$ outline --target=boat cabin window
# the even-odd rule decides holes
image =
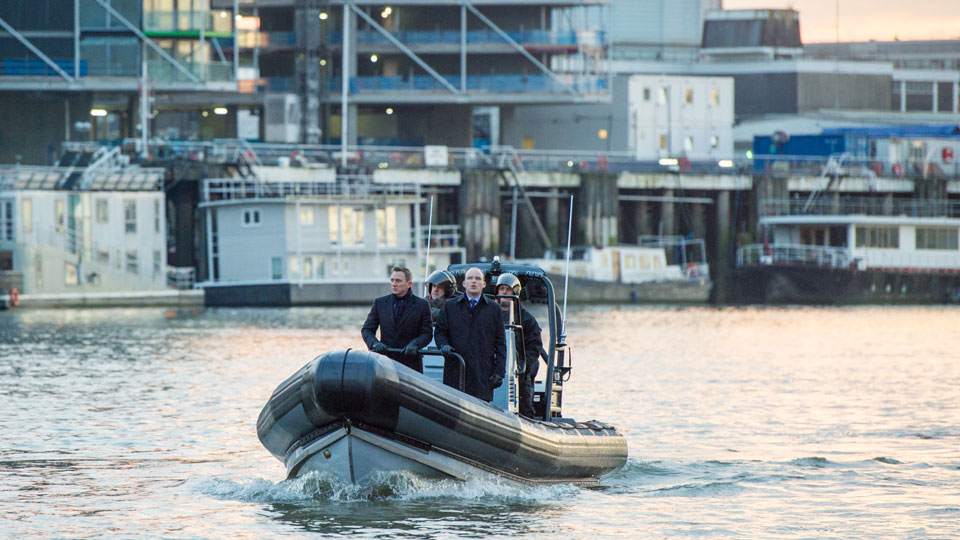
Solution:
[[[856,247],[877,248],[899,248],[899,229],[896,227],[856,227]]]
[[[243,211],[242,224],[245,227],[250,227],[259,226],[261,222],[261,214],[259,209],[248,209]]]
[[[944,250],[958,250],[958,229],[936,228],[916,228],[916,249]]]
[[[590,249],[583,247],[577,248],[572,246],[570,257],[571,261],[577,260],[590,261]],[[554,248],[549,250],[548,250],[545,258],[551,260],[566,260],[566,248]]]

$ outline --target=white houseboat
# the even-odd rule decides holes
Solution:
[[[210,278],[202,284],[207,305],[263,305],[280,306],[367,303],[386,292],[391,267],[404,265],[412,270],[416,282],[424,279],[426,269],[442,268],[465,259],[465,250],[459,244],[458,226],[421,226],[421,206],[426,202],[419,185],[379,183],[370,176],[338,176],[334,169],[300,170],[298,178],[289,177],[289,171],[278,170],[243,179],[205,179],[200,207],[205,213]]]
[[[129,303],[150,298],[151,292],[166,291],[166,238],[165,199],[162,185],[163,169],[148,169],[117,164],[97,166],[95,162],[87,168],[10,166],[0,167],[0,296],[4,296],[4,304],[12,304],[11,292],[25,305],[80,305]]]
[[[796,303],[813,304],[856,303],[944,303],[960,301],[960,203],[946,199],[928,200],[886,197],[858,197],[809,204],[799,200],[790,201],[789,207],[760,218],[759,223],[767,242],[740,247],[731,300],[740,303]]]
[[[640,236],[638,245],[572,247],[569,264],[569,302],[706,302],[709,298],[712,284],[710,278],[703,240],[680,237],[645,236]],[[520,263],[542,267],[554,283],[560,297],[565,297],[564,284],[567,265],[565,248],[554,248],[546,251],[542,259],[525,259]]]

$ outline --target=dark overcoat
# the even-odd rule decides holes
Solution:
[[[499,305],[494,301],[482,296],[474,310],[470,310],[466,294],[444,302],[439,314],[434,338],[438,347],[449,345],[464,358],[466,368],[465,375],[465,392],[486,401],[492,400],[493,390],[490,385],[490,375],[495,374],[505,377],[505,335]],[[444,384],[455,387],[459,385],[459,361],[448,357],[445,361],[444,374]]]
[[[533,391],[534,381],[539,369],[540,353],[543,346],[542,342],[541,329],[534,316],[521,306],[521,326],[523,330],[523,339],[516,339],[517,358],[525,358],[525,369],[519,378],[519,396],[519,411],[522,415],[532,418],[534,414],[533,401]]]
[[[413,341],[419,350],[428,345],[432,337],[432,328],[429,303],[424,299],[410,293],[399,321],[394,321],[393,303],[395,297],[390,294],[375,299],[361,331],[362,338],[369,349],[377,342],[376,332],[379,326],[380,334],[380,341],[390,348],[404,348]],[[422,357],[408,358],[399,353],[387,353],[387,356],[417,371],[422,373]]]

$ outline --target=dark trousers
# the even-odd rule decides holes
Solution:
[[[530,418],[534,418],[535,414],[533,403],[533,380],[525,375],[522,375],[518,381],[519,385],[518,392],[518,407],[520,415]]]

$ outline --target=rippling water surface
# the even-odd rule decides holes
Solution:
[[[959,538],[960,526],[960,310],[952,308],[736,309],[629,307],[580,309],[571,313],[567,332],[574,349],[574,377],[565,389],[565,413],[578,419],[598,419],[618,425],[629,441],[628,465],[593,490],[568,486],[521,488],[490,482],[439,481],[398,474],[355,488],[316,475],[284,482],[284,467],[262,448],[255,434],[256,415],[274,388],[300,366],[327,349],[363,346],[358,331],[365,308],[166,311],[157,309],[0,311],[0,537],[315,538],[349,534],[358,538],[867,538]]]

